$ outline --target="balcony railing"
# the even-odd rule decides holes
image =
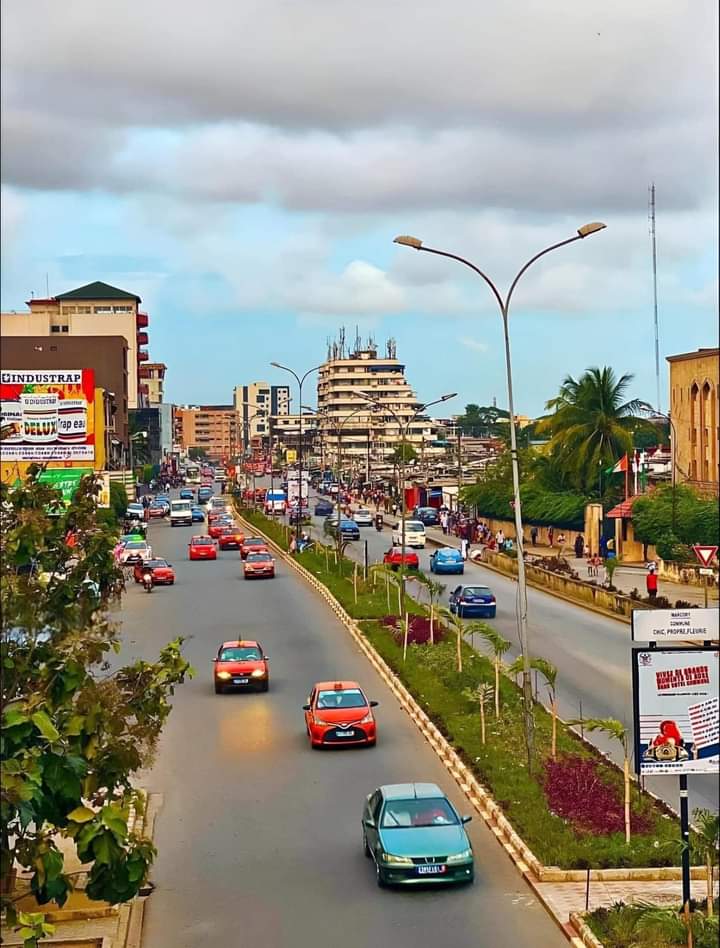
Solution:
[[[141,362],[145,361],[149,361],[149,354],[146,350],[138,349],[137,356],[138,361]]]
[[[138,345],[147,345],[149,341],[148,333],[144,332],[137,332],[137,341]]]
[[[136,327],[139,329],[148,327],[149,322],[149,318],[147,313],[141,312],[137,312],[136,317]]]

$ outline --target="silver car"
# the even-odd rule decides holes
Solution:
[[[353,513],[352,518],[359,527],[373,526],[374,520],[370,511],[364,508],[360,508]]]

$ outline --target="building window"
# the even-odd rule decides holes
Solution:
[[[65,325],[61,326],[61,332],[63,333],[67,333],[69,332],[69,328],[68,325]]]
[[[51,333],[60,333],[61,329],[62,328],[58,325],[51,325],[50,330],[51,328]]]
[[[91,314],[92,310],[93,309],[89,306],[78,306],[77,309],[78,314]]]
[[[107,314],[113,312],[113,308],[109,306],[95,306],[93,311],[97,314]]]

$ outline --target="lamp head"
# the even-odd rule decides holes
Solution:
[[[415,237],[407,235],[401,235],[394,238],[393,242],[405,246],[418,250],[422,248],[422,241]]]
[[[458,393],[450,393],[443,395],[439,401],[444,402],[453,398],[457,396]]]
[[[577,232],[579,237],[583,238],[606,228],[607,225],[601,222],[592,222],[578,228]]]

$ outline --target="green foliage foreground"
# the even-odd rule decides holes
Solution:
[[[111,555],[116,536],[97,516],[95,497],[98,487],[90,477],[84,479],[72,503],[65,509],[57,492],[36,480],[37,469],[32,468],[25,483],[14,490],[3,484],[0,495],[3,554],[0,568],[2,692],[2,769],[0,873],[5,884],[16,864],[31,873],[31,891],[38,903],[63,905],[72,887],[58,843],[59,837],[74,839],[80,860],[88,865],[87,897],[115,904],[131,899],[145,881],[155,853],[151,841],[128,829],[130,810],[142,803],[130,777],[150,763],[176,688],[192,672],[181,654],[181,638],[166,644],[155,662],[137,661],[125,667],[113,667],[112,656],[120,650],[118,631],[107,613],[118,576]],[[11,925],[28,919],[16,917],[10,893],[2,899]],[[36,918],[31,926],[34,933],[44,930]],[[35,943],[31,934],[25,944]]]

